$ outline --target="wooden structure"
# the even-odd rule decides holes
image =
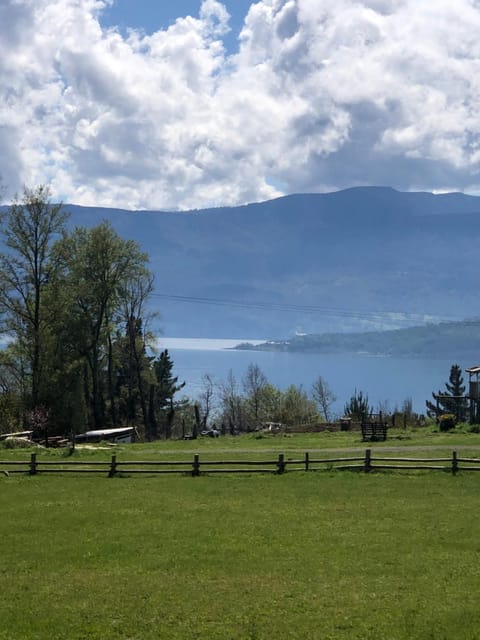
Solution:
[[[94,442],[107,441],[118,444],[121,443],[129,443],[133,442],[134,436],[134,427],[125,427],[121,428],[115,428],[92,430],[86,432],[75,436],[76,443]]]
[[[469,401],[469,416],[471,424],[475,424],[480,422],[480,382],[479,378],[480,374],[480,366],[474,366],[465,370],[469,375],[468,399]]]
[[[388,424],[381,412],[378,414],[370,414],[367,418],[362,420],[361,427],[363,441],[385,441],[387,438],[387,434]]]
[[[54,459],[31,453],[30,459],[0,461],[0,474],[7,477],[13,474],[27,474],[32,475],[61,473],[86,474],[90,473],[105,475],[112,478],[119,474],[127,475],[140,474],[154,475],[161,474],[180,474],[195,477],[202,475],[241,473],[249,474],[260,473],[282,474],[292,471],[318,471],[347,470],[367,473],[379,470],[430,470],[449,471],[453,474],[463,471],[480,471],[480,458],[460,458],[455,450],[448,456],[428,458],[390,456],[385,454],[385,450],[376,450],[366,449],[363,456],[361,450],[352,456],[318,458],[308,452],[293,458],[280,453],[277,457],[264,460],[248,460],[244,459],[226,460],[200,460],[200,454],[194,454],[193,460],[119,460],[114,453],[109,460],[70,460],[63,458]]]
[[[469,409],[469,420],[470,424],[476,424],[480,423],[480,366],[475,366],[465,369],[465,372],[469,374],[468,393],[462,396],[454,396],[446,393],[444,394],[433,394],[436,401],[437,409],[437,422],[440,411],[440,402],[447,400],[467,400]]]

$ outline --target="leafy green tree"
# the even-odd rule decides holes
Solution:
[[[443,414],[453,414],[456,418],[457,422],[462,422],[466,420],[468,411],[468,400],[465,396],[466,387],[463,378],[461,368],[458,364],[453,364],[450,370],[449,381],[445,383],[445,389],[436,394],[432,392],[435,403],[428,400],[426,402],[428,416],[437,418]]]
[[[189,435],[196,439],[199,431],[202,427],[202,419],[198,405],[193,399],[183,397],[180,399],[174,401],[174,416],[171,427],[171,436],[182,438],[186,435]],[[199,422],[197,422],[197,413],[195,408],[196,406],[199,413]]]
[[[121,291],[121,307],[117,318],[124,329],[118,331],[114,346],[115,353],[113,358],[112,369],[115,367],[116,388],[111,401],[119,404],[118,410],[119,418],[128,424],[137,422],[137,406],[141,411],[141,418],[145,432],[148,430],[148,394],[150,385],[153,381],[152,358],[147,355],[147,346],[152,338],[145,329],[145,323],[149,320],[151,315],[146,311],[146,305],[153,288],[153,278],[146,268],[127,281]]]
[[[16,343],[10,343],[4,348],[0,350],[0,432],[11,432],[26,424],[26,415],[24,409],[24,399],[25,395],[24,384],[25,380],[23,373],[24,366],[18,349]]]
[[[259,394],[259,404],[261,408],[261,414],[262,422],[281,422],[282,406],[282,392],[270,382],[261,387]]]
[[[373,410],[369,403],[368,394],[364,395],[362,391],[355,390],[353,395],[345,405],[344,410],[344,415],[356,421],[362,421],[367,419],[371,414]]]
[[[48,290],[53,286],[58,274],[59,264],[52,249],[56,238],[64,232],[67,215],[60,204],[51,204],[50,193],[47,187],[41,185],[35,189],[25,188],[21,199],[16,199],[7,212],[2,221],[5,250],[0,256],[0,309],[2,313],[3,330],[11,336],[22,350],[26,364],[24,375],[29,379],[27,404],[32,410],[43,401],[42,392],[42,381],[49,378],[45,369],[47,350],[45,346],[52,337],[52,324],[57,312],[55,301],[50,298],[50,304],[46,304]]]
[[[257,364],[250,363],[244,376],[243,381],[243,388],[246,395],[246,403],[251,418],[256,428],[264,418],[262,408],[262,395],[263,389],[267,386],[268,381],[265,375]]]
[[[148,334],[145,329],[147,301],[153,289],[153,279],[147,267],[147,257],[135,242],[121,239],[106,221],[91,229],[80,227],[67,234],[65,227],[67,215],[60,205],[52,205],[48,188],[41,186],[31,190],[25,188],[22,199],[16,199],[1,219],[5,250],[0,255],[0,329],[12,340],[0,356],[0,411],[4,425],[25,427],[30,416],[48,415],[48,433],[64,432],[116,423],[126,415],[135,425],[140,418],[146,428],[149,424],[148,395],[151,384],[158,385],[152,357],[147,356]]]
[[[113,353],[112,336],[114,332],[114,320],[122,305],[122,296],[128,283],[146,268],[147,257],[139,248],[136,242],[122,239],[106,221],[91,229],[77,228],[59,244],[58,250],[63,259],[64,271],[64,286],[70,297],[69,304],[70,321],[69,325],[72,348],[87,365],[85,384],[85,392],[89,399],[91,418],[91,424],[96,427],[103,427],[106,421],[106,405],[105,396],[109,396],[111,420],[116,420],[113,406]]]
[[[281,401],[279,417],[281,422],[288,425],[303,424],[307,424],[316,420],[318,415],[317,412],[315,402],[311,400],[301,386],[291,385],[281,394]]]

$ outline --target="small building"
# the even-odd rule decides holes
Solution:
[[[473,366],[465,370],[469,375],[469,385],[468,392],[470,420],[471,424],[479,423],[480,421],[480,366]]]
[[[124,427],[122,428],[116,428],[92,430],[86,432],[75,436],[75,440],[77,443],[88,442],[93,442],[108,441],[116,444],[123,443],[131,443],[134,438],[134,427]]]

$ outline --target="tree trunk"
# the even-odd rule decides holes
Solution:
[[[110,330],[108,332],[108,388],[110,404],[110,413],[112,424],[115,427],[118,423],[117,416],[115,395],[113,379],[113,349]]]
[[[148,439],[152,440],[158,438],[158,425],[155,410],[155,385],[151,383],[149,391],[149,405],[148,428]]]

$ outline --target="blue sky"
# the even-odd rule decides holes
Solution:
[[[480,192],[480,5],[478,0],[436,0],[432,2],[413,0],[219,0],[113,0],[0,0],[0,179],[8,199],[25,185],[49,184],[53,196],[66,202],[137,209],[186,209],[260,201],[289,193],[330,191],[360,185],[382,185],[407,190]]]
[[[115,0],[113,4],[103,12],[101,22],[106,26],[118,26],[123,32],[129,28],[135,28],[142,29],[149,33],[169,27],[179,18],[189,15],[196,17],[199,13],[202,0]],[[253,4],[252,0],[229,0],[224,3],[231,17],[230,26],[232,31],[223,39],[226,45],[231,52],[236,51],[237,38],[249,8]]]

